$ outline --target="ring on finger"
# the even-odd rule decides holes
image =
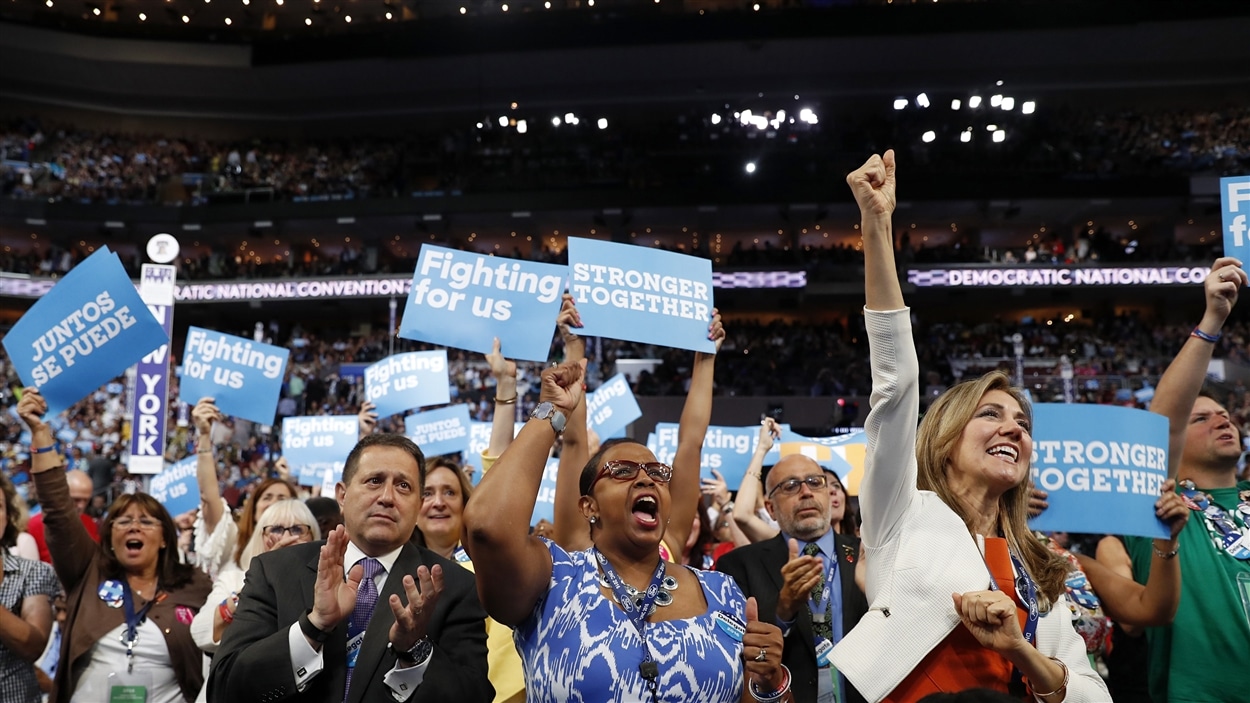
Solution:
[[[757,655],[753,661],[762,662],[766,661],[766,647],[760,647]]]

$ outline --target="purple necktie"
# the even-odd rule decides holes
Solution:
[[[366,558],[356,562],[363,565],[364,573],[358,591],[356,603],[349,620],[347,637],[349,647],[347,676],[344,697],[346,702],[355,665],[362,643],[357,643],[354,649],[352,643],[358,636],[362,636],[369,624],[379,595],[375,579],[376,575],[384,570],[380,562],[373,558]]]

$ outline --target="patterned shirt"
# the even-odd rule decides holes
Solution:
[[[51,565],[38,561],[34,561],[17,557],[5,552],[3,556],[3,580],[0,584],[0,606],[20,617],[25,599],[45,597],[50,601],[62,591]],[[16,703],[38,703],[41,699],[33,664],[27,662],[0,644],[0,701]]]
[[[551,586],[529,617],[516,628],[514,638],[526,672],[526,698],[529,703],[581,702],[588,703],[651,703],[652,697],[638,670],[643,658],[642,641],[628,616],[600,591],[597,566],[590,550],[570,554],[548,541],[553,560]],[[701,585],[709,608],[704,614],[688,619],[648,623],[645,628],[646,643],[659,668],[658,694],[659,703],[733,703],[741,699],[744,674],[740,644],[715,624],[714,615],[724,610],[745,623],[745,598],[733,578],[721,573],[692,570]]]

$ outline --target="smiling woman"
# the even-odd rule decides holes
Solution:
[[[180,563],[176,555],[176,533],[173,521],[160,503],[146,494],[123,495],[114,502],[101,529],[101,544],[96,545],[80,521],[66,482],[63,456],[51,451],[55,441],[48,425],[41,419],[48,405],[35,388],[25,388],[17,413],[32,431],[32,474],[44,508],[46,530],[54,568],[66,592],[68,608],[56,678],[56,702],[109,700],[124,686],[141,687],[147,703],[170,703],[194,700],[203,683],[202,656],[190,636],[189,626],[212,586],[205,573]]]

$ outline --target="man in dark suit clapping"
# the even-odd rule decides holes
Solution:
[[[485,613],[478,600],[472,575],[457,565],[409,542],[421,503],[425,473],[424,458],[419,448],[403,435],[381,434],[365,436],[350,453],[335,495],[343,508],[344,524],[329,534],[325,542],[294,546],[264,554],[252,560],[232,623],[212,664],[207,698],[215,702],[296,700],[329,703],[456,701],[460,703],[489,703],[494,695],[487,677]]]

